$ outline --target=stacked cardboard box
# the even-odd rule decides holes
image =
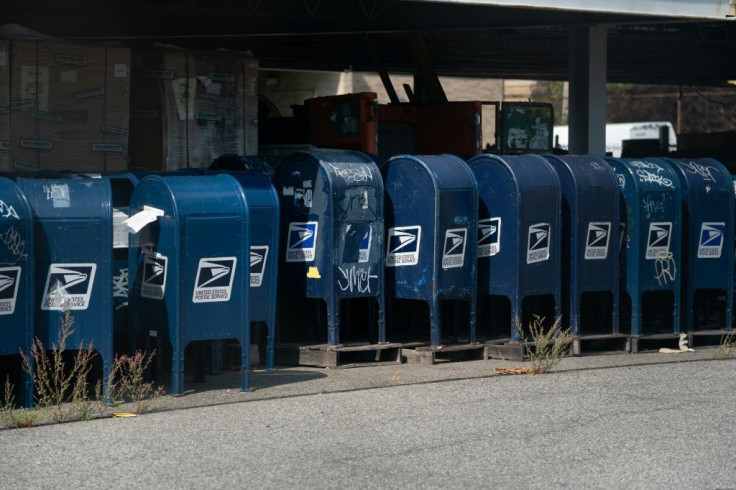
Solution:
[[[11,143],[10,128],[11,115],[10,102],[10,72],[9,49],[9,41],[0,39],[0,171],[7,171],[9,164]]]
[[[0,154],[0,170],[24,173],[45,169],[84,172],[108,172],[126,169],[128,130],[130,81],[129,76],[130,52],[128,48],[28,40],[11,40],[0,42],[6,50],[6,66],[0,50],[0,71],[9,64],[9,69],[0,72],[0,148],[5,148]],[[3,104],[5,93],[9,93],[9,104]]]
[[[166,47],[137,50],[133,52],[131,75],[131,110],[130,155],[131,167],[142,167],[152,170],[173,170],[181,168],[206,168],[217,158],[224,154],[252,155],[257,153],[257,61],[251,57],[235,53],[221,52],[199,52]]]

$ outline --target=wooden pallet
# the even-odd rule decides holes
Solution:
[[[585,353],[626,352],[631,352],[630,339],[626,334],[600,334],[598,335],[585,335],[577,337],[573,340],[572,349],[572,355],[581,355]]]
[[[630,353],[657,352],[661,348],[679,349],[679,334],[667,333],[665,334],[655,334],[635,336],[633,335],[629,337]]]
[[[290,365],[311,366],[333,368],[340,368],[401,364],[401,344],[395,343],[385,343],[383,344],[357,344],[338,346],[330,346],[326,344],[314,345],[296,345],[285,344],[275,346],[275,355],[276,363],[282,365]]]
[[[402,357],[406,359],[407,364],[418,364],[435,365],[439,360],[446,361],[481,360],[485,359],[485,345],[477,343],[466,343],[462,344],[454,344],[433,347],[428,345],[402,344]]]
[[[718,346],[722,344],[725,337],[732,335],[736,338],[736,330],[713,329],[711,330],[695,330],[689,334],[689,346],[696,349],[699,347],[710,346]]]
[[[518,342],[513,342],[509,339],[504,339],[500,340],[488,341],[484,344],[485,346],[484,359],[498,359],[519,362],[524,361],[527,356],[526,348],[529,344]]]

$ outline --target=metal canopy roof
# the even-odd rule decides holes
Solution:
[[[133,45],[168,43],[191,48],[249,50],[259,59],[261,68],[290,69],[375,71],[373,48],[379,54],[389,72],[412,72],[415,63],[406,41],[408,33],[423,32],[431,59],[439,75],[566,80],[568,51],[567,34],[569,26],[608,25],[608,82],[719,85],[736,78],[736,24],[727,19],[733,6],[721,1],[654,0],[646,2],[629,0],[588,2],[572,0],[415,1],[395,0],[12,0],[0,15],[1,23],[16,23],[50,36],[74,40],[117,40]]]

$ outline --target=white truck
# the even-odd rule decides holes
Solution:
[[[669,134],[669,152],[677,151],[677,137],[671,122],[661,121],[655,121],[653,122],[610,123],[606,125],[606,152],[611,154],[614,157],[620,157],[621,153],[623,140],[640,139],[659,139],[660,127],[667,127]],[[553,144],[556,147],[564,150],[568,150],[569,141],[568,138],[568,126],[555,126]]]

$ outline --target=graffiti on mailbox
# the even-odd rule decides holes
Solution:
[[[338,277],[338,285],[342,291],[351,293],[356,292],[363,294],[367,293],[371,293],[371,281],[379,279],[376,274],[371,274],[371,267],[352,266],[348,267],[339,266],[337,270],[341,273]]]
[[[675,281],[677,272],[676,265],[672,252],[668,252],[663,254],[656,259],[655,266],[655,277],[661,287]]]
[[[119,268],[119,274],[113,276],[113,297],[122,300],[122,301],[114,307],[116,311],[128,306],[128,292],[129,274],[127,266],[126,268]]]
[[[0,241],[9,248],[8,249],[13,256],[20,260],[26,257],[26,241],[21,237],[20,233],[11,226],[4,233],[0,234]]]
[[[695,162],[690,161],[682,164],[690,174],[696,175],[700,177],[705,181],[716,182],[715,178],[714,178],[712,173],[713,167],[705,165],[699,164]]]
[[[19,216],[12,205],[8,205],[8,204],[1,200],[0,201],[0,218],[11,218],[20,219]]]

